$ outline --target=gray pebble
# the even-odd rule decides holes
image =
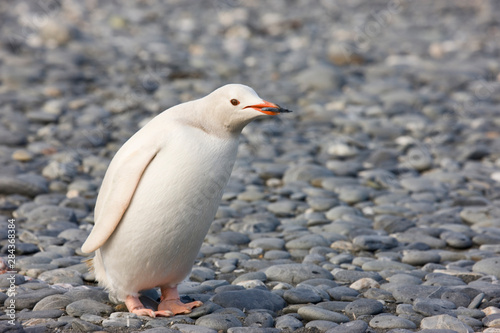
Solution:
[[[79,317],[84,314],[90,314],[97,315],[101,316],[110,314],[113,310],[111,306],[102,303],[91,299],[82,299],[69,304],[66,308],[66,312],[71,316],[75,317]]]
[[[358,236],[353,239],[353,244],[362,250],[373,251],[385,249],[390,249],[395,247],[398,245],[398,241],[395,238],[387,236],[365,235],[361,235],[363,236]]]
[[[287,249],[311,249],[312,247],[319,246],[328,246],[330,245],[328,241],[323,237],[320,235],[305,235],[287,242],[285,246],[286,246]]]
[[[50,295],[37,302],[33,309],[35,311],[45,310],[58,309],[65,309],[67,305],[71,303],[72,299],[69,297],[65,295]]]
[[[68,283],[74,285],[82,285],[83,283],[82,277],[80,273],[74,270],[66,268],[62,268],[60,269],[50,270],[42,273],[37,277],[41,280],[52,284],[59,283]]]
[[[329,170],[325,168],[318,165],[307,164],[303,165],[293,166],[287,169],[283,177],[283,181],[285,184],[300,181],[304,181],[308,182],[314,179],[318,178],[322,178],[326,177],[333,176],[333,173]]]
[[[15,177],[4,176],[0,176],[0,194],[18,194],[23,195],[29,197],[34,197],[40,194],[48,192],[48,184],[47,180],[43,177],[38,175],[32,174],[25,174],[23,175],[19,175]]]
[[[478,261],[472,268],[473,271],[487,274],[492,275],[498,278],[500,278],[500,258],[488,258]]]
[[[471,333],[475,331],[469,326],[465,324],[457,318],[453,317],[449,315],[444,314],[442,315],[438,315],[424,318],[421,322],[420,329],[447,329],[455,331],[461,333]]]
[[[15,306],[16,310],[27,309],[32,309],[35,305],[37,303],[41,300],[48,296],[62,293],[61,291],[51,288],[41,288],[43,289],[33,290],[33,291],[15,295]],[[5,300],[4,306],[9,306],[11,298],[10,297]]]
[[[375,315],[380,313],[385,309],[382,303],[376,300],[370,299],[358,299],[349,304],[345,309],[346,313],[351,315],[355,318],[364,315]]]
[[[178,330],[183,333],[217,333],[218,331],[214,329],[208,328],[210,327],[199,326],[184,324],[176,323],[170,328]]]
[[[314,328],[320,331],[321,332],[325,332],[330,329],[335,327],[339,325],[338,324],[331,321],[321,320],[312,320],[314,321],[309,321],[305,326],[306,330],[308,328]]]
[[[343,286],[338,286],[340,287],[335,287],[327,290],[328,294],[335,300],[349,300],[349,299],[357,297],[359,294],[359,292],[353,289]]]
[[[438,253],[431,251],[407,251],[403,253],[402,262],[408,264],[415,266],[420,266],[424,265],[428,263],[438,263],[442,260]]]
[[[228,291],[222,292],[215,295],[212,300],[215,303],[223,307],[233,307],[241,309],[264,309],[276,312],[287,306],[285,302],[281,297],[270,292],[258,289],[249,289],[251,290]]]
[[[251,248],[260,248],[266,251],[273,250],[280,250],[284,249],[285,243],[286,242],[282,239],[278,238],[260,238],[253,240],[247,245]]]
[[[294,288],[289,290],[288,290],[283,294],[283,298],[290,304],[295,304],[316,303],[322,301],[322,297],[318,294],[311,292],[311,290],[304,288]]]
[[[276,322],[275,327],[282,330],[289,330],[293,331],[302,327],[303,327],[303,325],[301,321],[294,317],[290,315],[285,315],[276,318]]]
[[[327,333],[365,333],[368,328],[368,324],[363,321],[359,320],[356,320],[345,323],[344,323],[338,326],[328,330]]]
[[[280,281],[288,283],[296,284],[310,279],[319,278],[333,279],[332,274],[328,271],[318,266],[309,264],[285,264],[281,265],[276,265],[268,268],[265,272],[266,275],[270,281]]]
[[[412,321],[396,316],[388,314],[382,314],[376,316],[372,319],[371,319],[369,323],[370,327],[378,329],[415,329],[417,326]]]
[[[215,314],[210,314],[202,317],[196,320],[196,325],[204,326],[218,331],[223,330],[221,331],[226,331],[232,327],[238,327],[243,326],[241,322],[236,316],[229,314],[225,314],[213,313]]]
[[[270,313],[259,311],[254,311],[250,313],[249,313],[245,319],[244,320],[244,325],[250,327],[273,327],[274,323],[274,319]]]

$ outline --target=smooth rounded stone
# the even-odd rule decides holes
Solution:
[[[413,266],[403,263],[390,260],[378,259],[376,260],[370,261],[363,264],[361,268],[365,271],[380,271],[378,272],[385,270],[395,270],[410,271],[415,269]]]
[[[251,327],[273,327],[274,325],[274,319],[272,315],[267,312],[261,311],[253,311],[249,313],[248,314],[244,320],[244,326]]]
[[[0,288],[3,289],[9,289],[12,284],[18,286],[26,282],[25,276],[18,274],[13,274],[5,273],[0,275]]]
[[[402,284],[411,285],[419,285],[422,283],[422,279],[419,278],[413,275],[400,273],[399,274],[395,274],[385,279],[393,284],[399,284],[404,285]]]
[[[225,231],[215,234],[207,235],[207,242],[214,245],[226,244],[231,245],[244,245],[250,243],[250,238],[245,234],[239,232],[231,231]]]
[[[492,257],[494,258],[487,258],[479,261],[473,265],[472,270],[473,272],[477,272],[495,276],[495,277],[500,278],[500,258],[496,257]]]
[[[424,285],[443,286],[459,286],[467,284],[460,278],[460,277],[447,274],[437,273],[429,273],[425,278],[426,281],[422,284]]]
[[[330,244],[325,238],[320,235],[317,235],[314,234],[310,235],[305,235],[287,242],[284,246],[288,249],[310,249],[316,246],[329,246]]]
[[[388,236],[366,235],[362,235],[356,237],[352,240],[353,244],[358,248],[362,250],[371,251],[375,251],[385,249],[390,249],[398,246],[398,242],[395,238]]]
[[[392,288],[388,289],[388,283],[380,287],[384,289],[390,291],[393,295],[397,302],[411,304],[419,298],[440,298],[447,289],[442,287],[429,286],[417,285],[395,285],[391,286]]]
[[[317,165],[309,164],[299,165],[289,167],[285,172],[283,178],[283,182],[286,184],[296,182],[308,182],[314,179],[319,178],[329,177],[334,175],[331,171],[321,166]]]
[[[232,327],[227,330],[227,333],[279,333],[282,331],[276,328],[264,327]]]
[[[470,248],[473,244],[472,240],[466,235],[460,232],[446,231],[446,232],[441,233],[440,238],[446,241],[447,245],[453,248],[462,249]]]
[[[387,291],[373,287],[368,289],[363,293],[363,297],[371,299],[384,301],[389,302],[394,302],[395,300],[391,293]]]
[[[130,318],[116,318],[114,319],[104,319],[101,323],[103,327],[108,328],[122,328],[133,329],[137,329],[141,328],[142,324],[142,320],[138,319]]]
[[[362,315],[375,315],[383,312],[384,308],[383,304],[377,300],[369,299],[357,299],[349,304],[345,309],[345,313],[352,315],[355,318]]]
[[[396,316],[388,314],[382,314],[378,315],[371,319],[369,323],[370,327],[377,329],[414,329],[418,327],[412,321]]]
[[[480,224],[484,226],[490,226],[494,220],[498,220],[500,217],[500,208],[489,206],[484,207],[465,207],[460,213],[460,218],[467,223],[475,225],[476,224]]]
[[[15,294],[15,298],[10,297],[5,299],[4,306],[7,307],[10,303],[11,299],[15,299],[15,309],[18,310],[27,309],[31,309],[41,300],[48,296],[62,293],[62,291],[51,288],[44,288],[22,293]]]
[[[248,190],[237,195],[237,199],[239,200],[252,202],[253,201],[258,201],[264,199],[266,196],[266,194],[262,192],[255,190]]]
[[[325,262],[326,260],[327,259],[323,256],[318,254],[307,254],[303,259],[302,263],[306,263],[305,264],[309,263],[314,264],[318,264],[318,265]]]
[[[439,254],[433,251],[419,251],[411,250],[409,251],[404,251],[402,259],[402,262],[414,266],[422,266],[428,263],[438,263],[442,260]]]
[[[418,233],[417,235],[413,232],[406,232],[402,233],[398,233],[391,235],[398,240],[399,243],[405,243],[409,244],[416,243],[423,243],[427,245],[433,249],[440,249],[446,247],[446,241],[427,235]]]
[[[264,309],[277,312],[285,307],[286,303],[283,298],[271,292],[259,289],[250,289],[246,290],[240,290],[220,292],[215,295],[212,300],[216,304],[225,308],[230,307],[234,307],[240,309]]]
[[[264,250],[264,251],[275,250],[283,250],[285,247],[285,242],[283,239],[279,238],[259,238],[254,240],[253,240],[247,245],[251,248],[260,248]]]
[[[337,323],[341,323],[348,322],[349,318],[342,314],[325,309],[320,307],[314,306],[304,306],[299,308],[297,312],[303,319],[308,321],[317,320],[324,320],[333,322]]]
[[[171,326],[171,328],[179,331],[183,333],[218,333],[218,331],[214,329],[212,329],[208,327],[193,325],[177,323],[176,323]]]
[[[310,264],[284,264],[272,266],[266,269],[265,273],[269,281],[279,281],[287,283],[296,284],[300,283],[307,280],[318,278],[324,278],[333,280],[333,275],[328,271],[316,265]]]
[[[17,194],[32,198],[38,195],[48,192],[48,184],[47,180],[43,177],[38,175],[32,174],[24,174],[22,175],[18,175],[14,177],[4,176],[0,176],[0,194],[10,195],[11,194]]]
[[[300,288],[293,288],[284,292],[283,297],[287,303],[292,304],[296,304],[317,303],[323,300],[320,295],[313,292],[309,289],[298,287]]]
[[[265,273],[263,272],[248,272],[250,273],[246,273],[239,276],[231,282],[234,286],[235,285],[241,282],[255,280],[259,280],[265,282],[267,279],[267,277]]]
[[[458,315],[457,318],[466,325],[470,326],[474,331],[475,332],[479,331],[483,326],[483,322],[480,320],[466,316]],[[497,327],[500,327],[500,323],[499,321],[499,326]]]
[[[354,298],[358,296],[359,292],[356,290],[343,286],[338,286],[340,287],[335,287],[327,290],[328,294],[335,300],[344,300]]]
[[[314,210],[320,212],[326,211],[338,204],[338,200],[334,198],[328,198],[312,197],[308,197],[306,201],[307,201],[308,205]]]
[[[422,329],[446,329],[453,330],[459,333],[472,333],[475,331],[471,327],[465,324],[457,318],[451,316],[446,314],[438,315],[424,318],[421,322],[420,327]]]
[[[41,280],[52,284],[61,283],[66,283],[74,285],[83,285],[82,274],[77,271],[67,268],[62,268],[58,269],[50,270],[42,273],[37,277]]]
[[[272,250],[270,251],[266,251],[266,253],[264,255],[264,259],[271,260],[287,259],[291,258],[291,254],[289,252],[285,251]]]
[[[100,324],[103,320],[104,318],[100,316],[89,314],[84,314],[79,318],[82,320],[93,323],[94,324]]]
[[[452,302],[450,306],[446,307],[443,305],[450,305],[450,304],[442,304],[441,299],[425,299],[421,298],[414,301],[413,308],[414,311],[423,315],[427,317],[432,316],[443,314],[453,315],[453,312],[450,310],[455,308],[455,306]]]
[[[190,279],[194,281],[201,282],[215,279],[215,271],[209,268],[205,267],[194,267],[191,272]]]
[[[443,190],[443,186],[440,182],[436,180],[423,177],[415,177],[411,178],[405,178],[400,180],[401,186],[406,189],[413,192],[433,192]]]
[[[85,241],[89,234],[89,231],[84,230],[80,229],[68,229],[59,233],[57,237],[65,239],[65,240],[70,241],[76,240]]]
[[[334,221],[344,219],[348,216],[356,216],[360,215],[360,211],[352,207],[346,206],[338,206],[331,209],[325,213],[325,216],[330,220]]]
[[[55,295],[51,295],[44,298],[38,302],[36,304],[33,309],[35,311],[47,310],[60,309],[65,309],[68,304],[72,303],[73,300],[69,297],[65,295],[62,295],[59,294]]]
[[[290,315],[282,315],[284,316],[277,317],[275,321],[275,327],[282,330],[288,330],[293,331],[300,328],[304,326],[302,322],[296,318]]]
[[[68,208],[50,205],[44,205],[37,207],[26,214],[29,221],[33,221],[41,224],[45,224],[54,221],[66,221],[75,222],[77,221],[76,216],[73,210]]]
[[[71,316],[75,317],[79,317],[84,314],[91,314],[100,316],[107,315],[113,312],[113,308],[106,304],[90,299],[82,299],[71,303],[66,306],[66,312]]]
[[[483,322],[484,326],[489,327],[500,328],[500,313],[494,313],[488,315],[482,319],[482,324]]]
[[[321,332],[325,332],[330,329],[338,326],[338,324],[331,321],[321,320],[315,320],[308,322],[305,326],[306,330],[308,328],[313,328],[318,330]]]
[[[382,229],[383,230],[390,234],[399,232],[403,232],[413,227],[415,227],[415,223],[405,218],[400,216],[388,215],[377,215],[374,220],[373,229],[378,230]]]
[[[334,273],[334,279],[343,283],[353,283],[363,278],[370,278],[380,282],[381,281],[383,280],[379,273],[375,272],[356,271],[352,270],[339,270],[335,272]]]
[[[370,189],[366,187],[362,186],[345,186],[338,189],[338,194],[340,200],[347,203],[351,205],[368,200],[370,195]]]
[[[246,215],[239,224],[234,224],[230,225],[230,229],[236,231],[247,233],[262,233],[273,232],[280,223],[279,219],[271,214],[267,213],[258,213],[254,214]],[[238,230],[234,229],[237,225]]]
[[[340,325],[326,331],[326,333],[365,333],[368,328],[368,324],[366,322],[359,320],[355,320],[353,321],[352,321],[340,324]]]
[[[334,264],[336,265],[340,265],[346,263],[351,263],[354,258],[354,257],[352,254],[348,253],[343,253],[330,257],[329,261]]]
[[[267,205],[267,209],[271,212],[278,216],[289,216],[293,214],[298,204],[294,201],[288,200],[283,200],[277,202],[271,203]]]

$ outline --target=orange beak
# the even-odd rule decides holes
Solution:
[[[292,112],[292,111],[281,107],[278,105],[270,102],[264,101],[265,102],[260,104],[254,105],[250,105],[243,108],[252,108],[258,111],[268,115],[276,115],[282,113]]]

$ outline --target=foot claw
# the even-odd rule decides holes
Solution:
[[[150,309],[144,308],[140,308],[142,309],[135,309],[130,312],[133,313],[139,316],[148,316],[154,318],[156,317],[156,312]]]
[[[161,310],[163,311],[156,311],[154,312],[156,316],[161,317],[169,317],[174,316],[174,313],[170,311],[166,310]]]

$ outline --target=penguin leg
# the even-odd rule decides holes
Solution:
[[[139,316],[148,316],[154,318],[157,316],[163,316],[168,317],[173,315],[173,313],[169,311],[156,311],[156,312],[150,309],[144,307],[144,306],[138,297],[129,295],[126,297],[125,304],[129,312],[133,313]]]
[[[164,311],[171,312],[175,315],[176,314],[185,314],[190,313],[193,308],[201,306],[203,303],[199,301],[196,301],[188,303],[182,303],[178,293],[177,286],[172,287],[161,287],[161,301],[158,307],[158,311],[156,313]]]

